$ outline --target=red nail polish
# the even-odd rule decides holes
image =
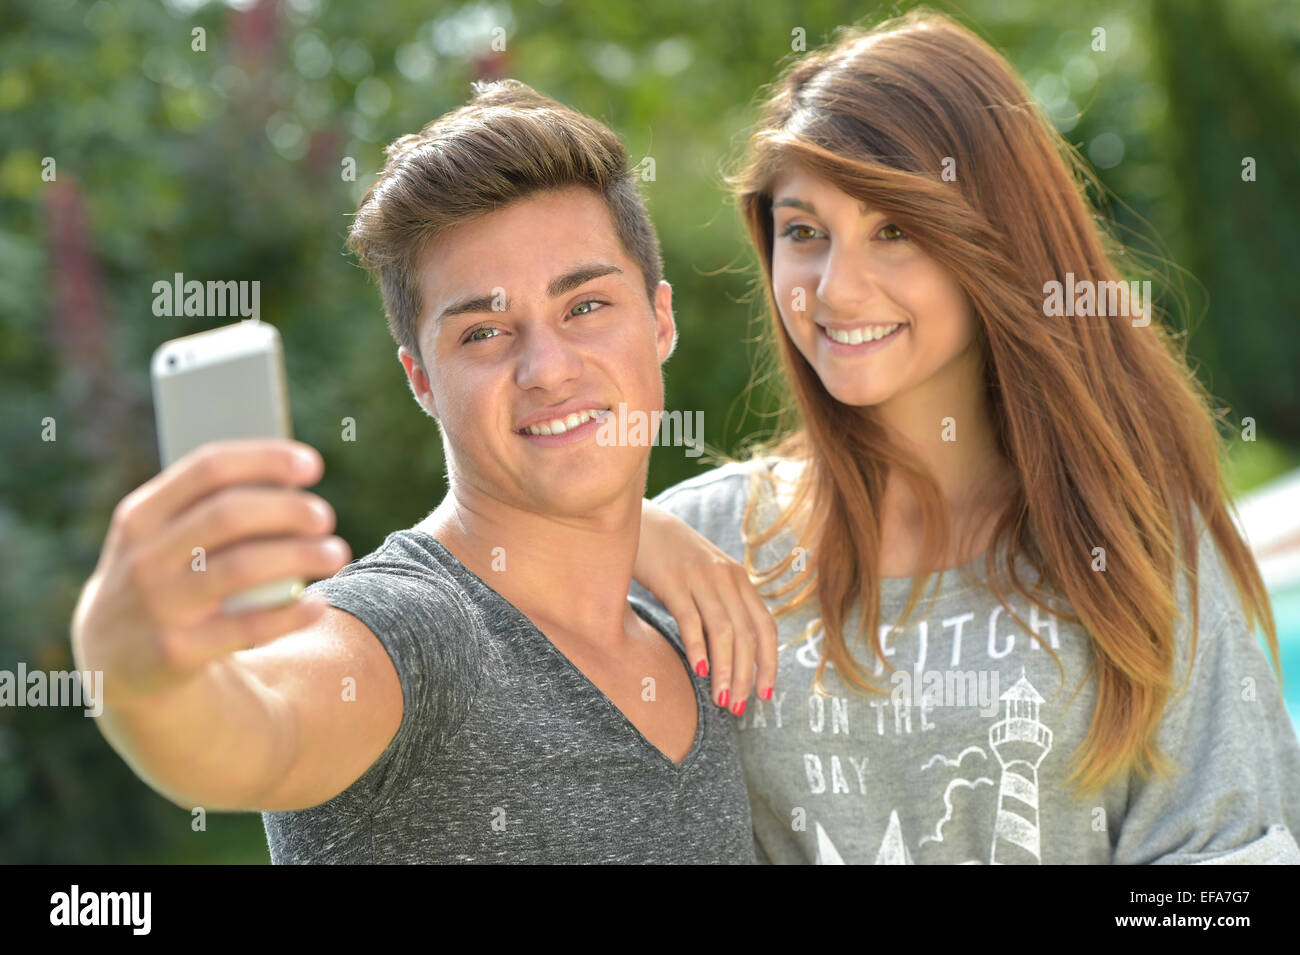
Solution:
[[[767,700],[771,700],[773,692],[773,687],[768,687],[761,695],[763,699]]]
[[[722,707],[726,707],[729,699],[729,690],[725,689],[719,695],[718,705]]]
[[[706,660],[702,660],[697,664],[696,671],[699,676],[704,677],[708,675],[708,668]]]
[[[732,707],[732,712],[737,716],[742,715],[745,709],[746,703],[745,699],[741,701]]]

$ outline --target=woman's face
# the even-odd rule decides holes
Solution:
[[[830,396],[851,406],[879,406],[918,389],[932,389],[960,357],[973,358],[976,324],[964,293],[955,280],[884,216],[804,169],[791,166],[773,182],[773,285],[783,324],[792,341],[818,375]]]

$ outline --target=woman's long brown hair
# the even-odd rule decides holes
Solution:
[[[819,688],[828,659],[847,684],[879,693],[845,643],[845,624],[856,601],[876,658],[885,662],[879,638],[880,502],[891,471],[917,495],[926,529],[921,567],[939,568],[949,540],[948,507],[924,466],[890,438],[869,411],[835,401],[784,330],[772,287],[772,182],[782,169],[797,165],[879,209],[960,283],[975,313],[998,446],[1017,476],[986,556],[990,585],[1005,607],[992,556],[1007,547],[1010,589],[1050,613],[1080,624],[1091,637],[1097,693],[1093,720],[1070,777],[1085,792],[1096,792],[1121,773],[1172,770],[1155,745],[1155,732],[1171,690],[1177,626],[1176,573],[1181,567],[1196,594],[1198,510],[1233,576],[1251,631],[1261,624],[1276,662],[1278,651],[1272,612],[1256,563],[1229,515],[1220,464],[1223,446],[1208,399],[1175,342],[1146,303],[1145,328],[1128,317],[1045,317],[1043,289],[1050,280],[1127,281],[1115,263],[1132,259],[1100,223],[1085,191],[1094,180],[1086,165],[1048,122],[1008,62],[972,30],[924,7],[870,29],[846,28],[831,46],[800,56],[771,87],[740,168],[729,178],[760,261],[788,418],[776,437],[755,450],[803,463],[793,496],[776,521],[760,531],[753,526],[755,492],[746,513],[747,564],[762,588],[793,572],[785,586],[767,593],[784,615],[815,597],[827,648],[815,677]],[[757,569],[754,555],[785,526],[796,528],[807,562],[792,553],[774,567]],[[1070,604],[1066,609],[1015,571],[1021,557]],[[917,574],[901,619],[913,612],[927,577]],[[1192,654],[1199,625],[1199,600],[1192,599]],[[1105,573],[1094,569],[1095,547],[1105,548]],[[942,178],[946,157],[957,181]]]

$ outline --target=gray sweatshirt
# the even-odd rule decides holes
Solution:
[[[1072,757],[1089,731],[1096,694],[1088,633],[1013,596],[1009,604],[1062,661],[1064,680],[1051,654],[1010,618],[983,581],[983,559],[941,574],[937,600],[903,627],[894,629],[912,580],[884,578],[881,615],[883,645],[897,676],[875,663],[864,634],[848,630],[849,648],[888,695],[855,692],[827,665],[824,698],[812,688],[823,636],[819,628],[804,636],[817,614],[812,604],[779,620],[779,670],[771,702],[752,696],[738,726],[759,862],[857,864],[1300,863],[1300,748],[1265,650],[1245,625],[1240,603],[1210,534],[1201,527],[1199,641],[1190,680],[1179,696],[1188,672],[1191,618],[1185,581],[1178,603],[1187,621],[1177,631],[1175,686],[1158,731],[1159,750],[1184,770],[1171,778],[1121,778],[1092,799],[1077,800],[1065,784]],[[752,467],[774,468],[770,457],[759,463],[733,463],[672,487],[655,499],[739,561],[744,558],[741,531]],[[759,553],[759,567],[770,567],[800,544],[787,529]],[[770,494],[757,504],[761,527],[777,513]],[[783,499],[795,472],[788,462],[776,467]],[[1023,568],[1023,580],[1038,579],[1031,569]]]

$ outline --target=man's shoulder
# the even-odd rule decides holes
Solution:
[[[429,622],[446,619],[457,628],[474,627],[479,617],[477,601],[462,578],[457,574],[444,548],[435,538],[414,527],[390,532],[376,548],[340,569],[334,576],[313,583],[305,590],[327,596],[334,605],[351,612],[356,604],[368,605],[389,615],[418,616]]]
[[[434,538],[417,527],[393,530],[372,550],[341,568],[330,580],[358,574],[405,576],[452,582],[456,579],[442,553],[442,545]]]

